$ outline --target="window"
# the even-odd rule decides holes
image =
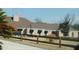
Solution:
[[[52,35],[53,33],[57,38],[59,35],[59,31],[52,31]]]
[[[56,36],[59,37],[59,31],[56,31]]]
[[[68,33],[63,33],[64,36],[68,36]]]
[[[57,32],[53,31],[52,30],[52,34],[55,34]]]
[[[10,18],[13,20],[13,17]]]
[[[17,30],[18,35],[22,35],[21,34],[22,29],[17,29]]]
[[[17,31],[22,31],[22,29],[17,29]]]
[[[74,37],[74,33],[72,31],[72,37]]]

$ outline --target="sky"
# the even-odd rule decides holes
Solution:
[[[64,16],[68,15],[66,14],[74,15],[75,17],[74,23],[79,23],[78,19],[79,21],[79,9],[77,8],[4,8],[6,9],[2,9],[6,12],[6,15],[10,16],[14,16],[12,15],[17,14],[21,17],[27,18],[29,20],[35,22],[35,19],[41,19],[41,21],[48,23],[59,23],[63,21],[64,20]]]

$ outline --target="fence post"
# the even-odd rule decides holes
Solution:
[[[37,45],[39,42],[38,39],[39,41],[39,36],[37,36]]]
[[[21,33],[21,42],[23,39],[23,35]]]
[[[49,37],[49,42],[52,43],[52,37]]]
[[[61,48],[61,37],[59,37],[59,48]]]

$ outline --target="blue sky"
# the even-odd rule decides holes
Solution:
[[[42,20],[43,22],[50,23],[59,23],[63,21],[63,17],[68,14],[73,15],[75,15],[75,21],[73,22],[78,23],[79,23],[78,18],[79,20],[79,9],[75,8],[5,8],[4,10],[8,16],[13,16],[16,12],[19,16],[24,17],[30,20],[31,21],[36,21],[33,19],[37,19],[37,18]]]

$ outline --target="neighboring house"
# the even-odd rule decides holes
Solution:
[[[79,30],[76,29],[72,27],[70,27],[69,36],[70,37],[79,37]]]
[[[33,32],[32,35],[39,35],[38,32],[39,31],[41,31],[41,35],[40,33],[41,36],[45,36],[45,32],[47,32],[46,36],[47,35],[48,36],[52,35],[54,37],[60,36],[63,37],[63,32],[62,34],[60,30],[58,30],[59,26],[59,24],[54,24],[40,23],[36,23],[32,22],[25,18],[17,16],[18,15],[14,15],[14,17],[9,17],[9,25],[13,26],[15,29],[15,31],[18,31],[22,33],[20,34],[26,34],[31,35],[30,30],[34,31]],[[69,33],[68,37],[79,37],[79,31],[71,27],[69,31]]]
[[[71,26],[69,30],[68,36],[64,36],[67,37],[78,38],[79,36],[79,30],[76,29]],[[59,32],[59,36],[62,37],[63,37],[63,32],[62,34],[60,30]]]

